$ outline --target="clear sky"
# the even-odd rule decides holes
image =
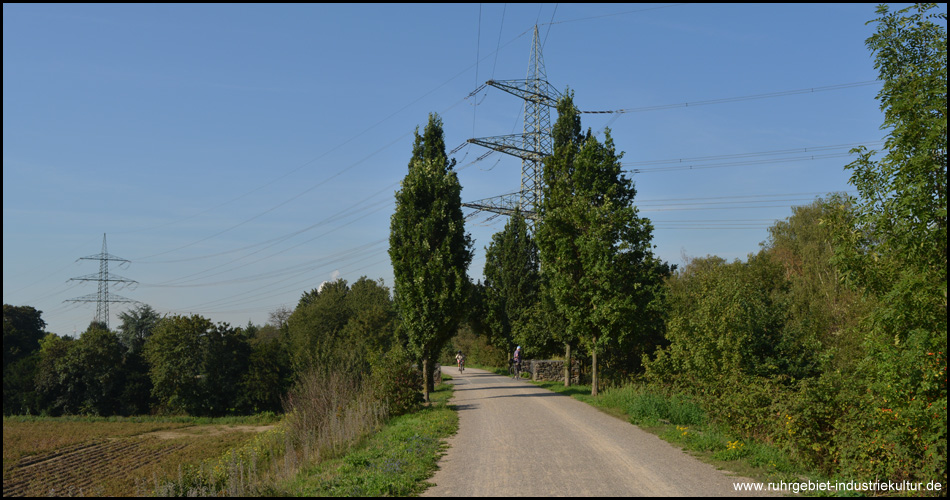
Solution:
[[[562,91],[570,86],[581,111],[625,110],[621,113],[582,115],[582,125],[600,136],[608,125],[636,186],[640,213],[654,221],[656,253],[672,264],[705,254],[743,260],[768,238],[767,227],[818,196],[849,189],[848,149],[861,143],[878,150],[884,135],[873,59],[863,42],[873,32],[874,4],[329,4],[91,5],[3,4],[3,303],[41,309],[49,331],[67,335],[84,331],[96,313],[96,304],[66,301],[98,293],[95,281],[70,280],[99,273],[99,261],[79,259],[99,254],[106,233],[109,254],[131,262],[110,262],[109,272],[138,284],[112,284],[108,292],[148,304],[161,313],[196,314],[235,325],[263,324],[277,307],[293,308],[302,293],[338,276],[352,282],[364,275],[393,286],[387,247],[394,196],[411,156],[412,132],[434,111],[442,117],[449,151],[471,138],[519,133],[523,123],[523,101],[491,86],[469,95],[486,81],[526,78],[534,25],[539,26],[548,81]],[[521,165],[515,158],[468,145],[453,153],[466,202],[519,190]],[[466,222],[477,251],[468,275],[481,280],[485,249],[506,220],[481,213]],[[111,327],[128,304],[112,303]]]

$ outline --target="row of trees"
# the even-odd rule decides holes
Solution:
[[[658,390],[686,392],[701,401],[715,420],[741,434],[783,445],[798,459],[831,473],[873,480],[946,481],[946,78],[947,68],[945,14],[927,14],[937,6],[927,3],[895,12],[880,6],[877,32],[867,40],[884,84],[880,97],[888,137],[883,158],[863,149],[853,151],[859,157],[848,166],[860,197],[831,196],[794,210],[794,215],[770,228],[770,239],[744,262],[727,262],[715,256],[694,259],[678,272],[652,255],[651,224],[636,213],[633,184],[622,176],[609,130],[603,142],[581,132],[579,115],[569,94],[558,103],[559,118],[554,128],[554,154],[545,159],[544,196],[533,238],[520,214],[515,214],[486,250],[485,283],[473,286],[469,304],[477,318],[468,325],[508,352],[515,343],[528,346],[533,355],[549,355],[561,344],[569,361],[575,346],[588,361],[593,394],[601,384],[599,367],[606,366],[610,385],[636,379]],[[425,274],[397,274],[397,286],[433,287],[401,304],[400,312],[414,308],[424,312],[444,287]],[[446,255],[423,229],[412,270],[447,262]],[[418,330],[417,342],[437,352],[446,337]],[[408,332],[430,322],[406,322]],[[436,169],[443,178],[454,178],[449,169]],[[467,260],[450,268],[464,271]]]
[[[272,326],[236,328],[195,315],[162,317],[148,305],[142,305],[120,315],[122,323],[116,332],[94,322],[77,338],[44,332],[39,311],[27,306],[16,307],[4,304],[4,330],[5,352],[12,358],[4,363],[4,414],[69,414],[130,415],[160,412],[212,415],[281,410],[281,397],[289,385],[290,375],[286,349],[280,343],[277,329]],[[17,345],[17,350],[7,349],[7,345]],[[35,318],[24,324],[23,318]]]
[[[423,135],[417,134],[408,173],[396,198],[396,209],[391,222],[390,250],[395,278],[395,300],[409,345],[428,373],[431,361],[436,359],[464,321],[496,347],[510,353],[516,343],[526,346],[535,356],[550,355],[563,348],[567,359],[572,359],[571,348],[581,348],[591,359],[592,393],[598,393],[598,366],[606,364],[615,372],[633,373],[639,368],[640,356],[662,333],[657,297],[661,296],[662,279],[670,274],[672,268],[652,255],[652,226],[648,220],[639,216],[633,202],[636,193],[632,181],[624,177],[609,129],[604,142],[581,130],[579,114],[570,92],[558,104],[559,117],[554,127],[554,154],[544,160],[544,194],[533,235],[523,215],[516,212],[486,250],[485,282],[472,285],[465,274],[471,259],[471,240],[464,232],[459,183],[445,152],[441,119],[431,114]]]
[[[268,325],[237,328],[196,315],[162,317],[146,304],[119,315],[122,322],[115,333],[95,322],[76,339],[45,332],[40,312],[31,307],[4,305],[4,414],[70,414],[125,415],[159,413],[213,416],[283,411],[288,390],[305,376],[326,378],[332,374],[343,374],[355,385],[375,386],[379,398],[395,403],[387,411],[397,414],[409,410],[417,399],[404,392],[414,391],[409,360],[396,336],[395,308],[387,286],[363,277],[351,285],[341,279],[303,293],[295,310],[275,310]]]

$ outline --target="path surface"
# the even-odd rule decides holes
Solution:
[[[438,464],[440,468],[430,481],[434,483],[422,496],[736,496],[744,493],[735,490],[733,483],[752,480],[728,475],[701,462],[653,435],[574,399],[539,388],[532,384],[468,367],[462,375],[449,368],[455,392],[450,403],[458,407],[460,431],[448,441],[450,448]]]

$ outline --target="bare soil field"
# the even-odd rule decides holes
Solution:
[[[248,425],[217,425],[93,422],[9,422],[4,419],[3,496],[138,496],[148,494],[156,479],[176,474],[180,465],[218,456],[230,448],[238,446],[260,432],[272,428],[274,424]]]

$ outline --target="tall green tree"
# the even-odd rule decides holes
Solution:
[[[515,213],[509,219],[502,231],[493,235],[492,242],[486,250],[484,298],[487,315],[486,321],[494,345],[510,351],[514,351],[514,344],[526,344],[530,334],[527,330],[530,320],[530,315],[538,300],[540,283],[538,249],[528,230],[527,222],[520,213]]]
[[[945,13],[927,13],[937,8],[936,4],[918,4],[892,13],[886,5],[878,6],[879,17],[868,23],[877,23],[877,31],[865,43],[873,53],[883,86],[878,96],[885,117],[882,129],[889,130],[883,159],[875,160],[875,152],[862,147],[855,150],[860,157],[846,167],[852,170],[851,182],[861,194],[858,206],[860,228],[879,246],[878,252],[893,255],[910,264],[926,267],[946,279],[947,245],[947,38]]]
[[[124,349],[116,333],[110,330],[91,326],[72,346],[70,360],[73,366],[69,373],[78,379],[77,387],[81,392],[77,395],[81,402],[78,411],[83,414],[87,414],[107,416],[119,413],[121,408],[121,399],[126,379],[126,372],[123,360]]]
[[[129,311],[125,311],[119,314],[119,318],[121,322],[117,332],[120,340],[127,350],[135,353],[140,352],[146,340],[161,318],[160,314],[147,304],[140,304]]]
[[[598,391],[597,354],[613,340],[636,331],[636,317],[643,312],[643,273],[653,262],[651,246],[652,226],[647,219],[639,217],[633,202],[636,192],[632,182],[623,175],[620,162],[623,153],[616,153],[609,128],[602,144],[589,132],[581,136],[579,112],[573,103],[573,92],[569,93],[558,102],[559,117],[553,129],[554,153],[545,160],[544,193],[537,230],[542,269],[555,306],[565,319],[569,337],[575,337],[592,357],[592,395]]]
[[[294,369],[298,374],[314,369],[324,373],[337,370],[356,374],[358,378],[369,371],[372,356],[387,351],[394,340],[395,311],[388,288],[379,281],[374,281],[363,276],[350,287],[345,280],[341,279],[325,283],[318,289],[303,294],[299,304],[287,321],[287,331]]]
[[[3,304],[3,414],[16,414],[28,411],[35,406],[35,385],[33,381],[39,361],[40,340],[44,337],[45,322],[41,319],[41,312],[30,306],[15,306]]]
[[[235,413],[242,398],[240,383],[248,373],[248,362],[251,352],[250,340],[241,329],[233,328],[227,323],[219,322],[213,328],[209,329],[203,339],[202,375],[201,380],[203,391],[206,395],[201,407],[201,413],[208,415],[222,415]]]
[[[262,327],[250,341],[251,351],[248,360],[248,368],[242,378],[239,399],[240,405],[243,409],[256,413],[265,411],[280,412],[282,408],[282,399],[291,385],[292,379],[292,372],[290,366],[290,358],[287,345],[280,337],[268,334]],[[274,328],[270,324],[266,328]]]
[[[204,395],[201,390],[202,362],[203,343],[202,338],[214,327],[211,321],[198,315],[188,316],[174,316],[165,318],[155,329],[144,345],[144,355],[149,364],[154,396],[161,410],[170,413],[197,413],[200,409]]]
[[[417,130],[408,172],[396,194],[396,209],[391,218],[390,249],[395,281],[395,300],[402,324],[408,337],[410,351],[421,360],[424,374],[424,398],[428,402],[431,383],[431,368],[445,344],[456,332],[464,313],[464,306],[468,293],[467,269],[472,259],[471,238],[465,233],[461,205],[461,187],[445,153],[441,118],[431,113],[422,137]]]
[[[4,303],[3,308],[3,366],[5,371],[8,364],[39,350],[39,342],[45,334],[46,323],[41,318],[42,312],[30,306],[14,306]]]
[[[880,305],[863,320],[865,358],[858,371],[866,377],[864,415],[877,417],[885,407],[895,418],[872,419],[875,431],[856,436],[870,452],[863,456],[857,453],[842,458],[842,463],[870,476],[920,480],[929,476],[946,483],[947,257],[947,44],[946,15],[934,4],[919,4],[893,12],[884,4],[877,9],[876,32],[865,41],[874,56],[883,86],[878,98],[885,117],[882,128],[888,131],[883,158],[862,148],[857,150],[858,158],[846,167],[852,170],[851,180],[861,195],[856,201],[856,227],[840,245],[837,257],[846,267],[850,281],[877,299]],[[884,448],[870,445],[883,439],[895,445]]]
[[[350,317],[343,329],[343,337],[353,339],[357,349],[375,353],[382,353],[388,351],[395,339],[394,331],[396,315],[389,288],[384,285],[382,279],[374,281],[364,276],[353,283],[347,296],[347,306],[350,311]]]
[[[210,320],[198,315],[168,317],[161,320],[146,342],[144,348],[145,357],[149,364],[154,395],[160,408],[169,413],[184,412],[193,415],[223,415],[235,408],[240,398],[237,392],[246,369],[250,349],[247,340],[237,331],[226,323],[213,324]]]
[[[319,288],[303,294],[296,308],[287,321],[289,344],[295,372],[300,373],[309,369],[317,369],[323,371],[331,370],[341,364],[340,354],[351,342],[343,336],[342,330],[351,317],[350,309],[347,303],[347,296],[350,290],[346,280],[340,279],[324,283]]]
[[[76,342],[74,338],[69,336],[60,336],[49,332],[40,342],[40,356],[35,379],[36,385],[38,409],[42,412],[55,416],[65,413],[76,413],[80,407],[79,392],[76,386],[79,379],[78,374],[72,372],[73,365],[70,361],[70,353]]]

